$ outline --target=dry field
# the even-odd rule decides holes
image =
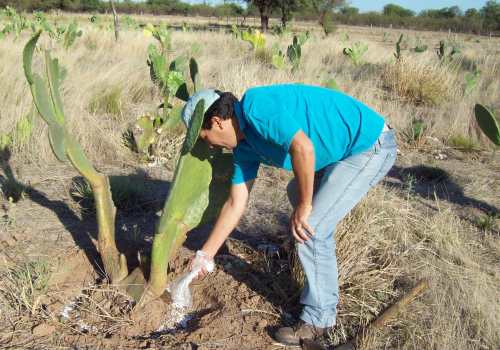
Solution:
[[[342,292],[337,326],[329,337],[329,347],[347,341],[422,279],[428,280],[431,287],[383,330],[365,335],[358,345],[358,349],[500,349],[500,232],[499,221],[500,159],[489,142],[477,131],[472,110],[477,101],[500,111],[500,39],[463,35],[340,26],[335,34],[325,37],[314,24],[300,23],[291,28],[309,28],[313,35],[303,46],[300,67],[294,72],[272,68],[268,54],[255,55],[249,44],[222,31],[173,31],[171,58],[182,55],[198,59],[203,85],[241,95],[248,87],[285,82],[300,82],[319,85],[333,77],[341,90],[365,102],[384,115],[397,132],[400,149],[395,168],[342,223],[336,232]],[[291,282],[287,253],[287,217],[291,211],[285,189],[291,173],[262,167],[244,219],[217,258],[217,271],[194,286],[195,302],[188,323],[177,325],[167,303],[162,301],[140,317],[130,314],[130,302],[104,280],[95,256],[96,222],[74,169],[57,162],[50,149],[45,125],[33,111],[31,95],[22,70],[22,49],[29,37],[26,31],[17,41],[10,36],[0,40],[0,135],[11,135],[11,142],[0,150],[0,349],[96,349],[100,348],[147,349],[279,349],[269,336],[275,328],[294,321],[298,311],[298,292]],[[123,31],[117,44],[111,31],[99,30],[79,16],[84,33],[68,51],[45,36],[42,41],[68,70],[62,89],[68,127],[100,170],[115,178],[122,191],[116,229],[122,244],[135,245],[148,252],[155,221],[167,194],[183,133],[167,132],[159,142],[155,162],[146,161],[128,148],[125,133],[138,116],[155,110],[161,98],[149,77],[147,46],[154,41],[139,30]],[[200,247],[210,228],[202,227],[193,231],[171,269],[180,274],[194,250]],[[449,63],[440,63],[435,51],[440,39],[461,49]],[[360,40],[369,47],[357,66],[341,50]],[[267,48],[277,41],[285,51],[292,35],[267,35]],[[400,33],[406,34],[400,63],[392,56]],[[183,18],[141,18],[137,20],[183,23]],[[430,47],[425,53],[412,52],[419,39]],[[479,71],[474,84],[467,88],[466,78]]]

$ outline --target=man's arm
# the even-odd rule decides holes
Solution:
[[[211,258],[213,258],[224,242],[237,225],[245,209],[254,180],[231,186],[230,194],[228,199],[223,206],[219,215],[206,243],[203,246],[201,250]]]
[[[314,181],[315,158],[314,151],[314,147],[311,141],[303,131],[298,131],[293,138],[289,150],[292,160],[292,165],[298,188],[298,193],[299,201],[292,215],[290,222],[291,230],[294,237],[298,242],[302,243],[314,234],[312,228],[308,225],[307,220],[312,210],[312,204]]]

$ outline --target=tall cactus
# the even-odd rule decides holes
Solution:
[[[116,209],[113,203],[110,189],[109,180],[106,176],[96,171],[85,155],[79,143],[67,130],[62,101],[59,90],[62,72],[57,59],[52,59],[49,51],[45,51],[45,80],[39,75],[32,72],[32,61],[35,48],[42,31],[38,31],[30,40],[24,48],[23,57],[24,72],[30,87],[35,105],[40,115],[48,126],[50,143],[55,156],[62,162],[69,161],[75,168],[89,183],[93,191],[96,205],[98,228],[98,240],[99,250],[104,266],[105,271],[113,283],[123,280],[128,274],[126,259],[124,255],[119,253],[115,243],[115,217]]]
[[[216,217],[229,193],[230,181],[232,166],[232,155],[210,150],[207,144],[198,137],[203,122],[204,112],[204,100],[200,100],[196,106],[187,133],[176,168],[173,182],[154,236],[151,260],[150,279],[140,299],[140,306],[161,295],[167,286],[167,272],[168,263],[180,246],[185,241],[187,232],[202,223],[211,221]],[[200,85],[198,67],[195,60],[190,61],[190,74],[195,91]]]
[[[480,104],[476,104],[474,109],[477,122],[479,126],[483,132],[496,146],[500,146],[500,131],[499,127],[498,122],[493,112],[484,106]]]

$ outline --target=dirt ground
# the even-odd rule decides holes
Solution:
[[[4,163],[2,179],[12,176],[25,187],[24,198],[15,203],[2,199],[1,246],[0,259],[5,300],[10,301],[11,308],[1,307],[0,347],[7,349],[160,349],[276,349],[284,347],[272,343],[271,333],[279,326],[293,323],[300,310],[297,289],[291,284],[287,248],[287,217],[290,211],[285,189],[290,174],[263,168],[245,217],[216,258],[216,271],[193,285],[193,307],[188,310],[177,310],[169,302],[167,295],[139,312],[132,311],[132,302],[119,290],[107,284],[103,276],[95,246],[96,228],[94,216],[74,200],[70,190],[76,174],[68,167],[41,169],[20,168],[14,169]],[[446,205],[466,219],[483,212],[497,212],[499,198],[493,195],[491,202],[474,199],[469,186],[474,175],[474,190],[480,191],[477,180],[493,192],[498,190],[498,159],[492,161],[489,155],[466,155],[450,150],[443,160],[433,155],[409,151],[401,154],[396,166],[380,187],[389,189],[400,188],[401,197],[408,194],[403,185],[409,177],[416,183],[411,190],[424,206],[434,206],[436,197],[446,200]],[[132,247],[147,255],[158,211],[166,195],[171,174],[161,167],[130,168],[126,170],[110,167],[102,171],[117,176],[132,176],[137,181],[142,180],[146,186],[136,206],[120,211],[117,218],[117,235],[120,247]],[[193,231],[170,267],[174,277],[186,270],[189,258],[203,243],[210,228],[202,227]],[[494,233],[498,236],[498,226],[494,226]]]

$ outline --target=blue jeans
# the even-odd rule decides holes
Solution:
[[[297,243],[298,255],[304,270],[306,278],[300,301],[303,306],[301,319],[307,323],[320,327],[331,327],[335,325],[337,304],[339,299],[338,276],[336,257],[336,246],[334,234],[337,223],[365,196],[369,189],[378,183],[388,172],[395,162],[397,149],[394,130],[390,130],[382,133],[373,146],[365,152],[351,156],[328,166],[317,172],[315,178],[315,191],[313,197],[312,212],[308,220],[309,225],[314,229],[315,235],[303,244]],[[289,184],[287,190],[292,206],[297,204],[297,188],[296,181],[292,180]]]

